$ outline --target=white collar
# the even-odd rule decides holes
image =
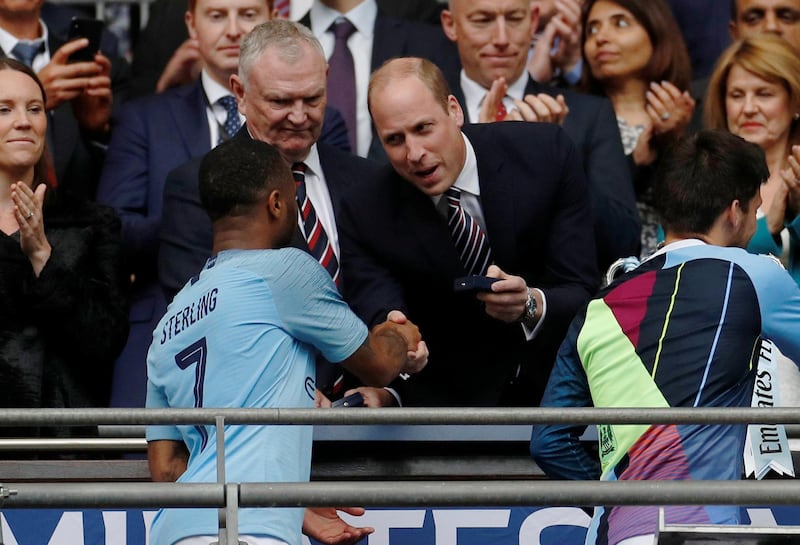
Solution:
[[[7,56],[11,56],[11,51],[16,45],[21,40],[4,29],[0,27],[0,46]],[[35,39],[34,41],[43,40],[45,47],[45,51],[49,53],[48,39],[49,35],[47,25],[40,18],[39,23],[41,30],[41,36]]]
[[[227,87],[222,85],[212,78],[204,68],[201,72],[201,81],[204,92],[210,105],[214,105],[219,99],[225,96],[233,95],[232,91]]]
[[[341,17],[346,17],[355,27],[357,32],[371,39],[374,30],[374,26],[377,13],[377,5],[375,0],[364,0],[364,1],[346,13],[342,13],[327,6],[320,2],[314,2],[309,12],[310,21],[314,34],[318,37],[325,33],[336,20]]]
[[[647,261],[666,252],[677,250],[700,245],[707,245],[706,242],[699,239],[691,238],[680,240],[664,245],[644,260]]]

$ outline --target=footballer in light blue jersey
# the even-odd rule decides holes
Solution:
[[[241,408],[312,407],[315,393],[314,368],[317,351],[330,362],[341,362],[356,352],[366,339],[369,331],[341,299],[329,275],[306,253],[293,248],[270,250],[227,250],[210,259],[199,277],[187,284],[177,295],[154,332],[147,359],[148,379],[147,407],[218,407]],[[312,431],[310,426],[254,426],[233,425],[225,427],[225,469],[228,482],[296,482],[309,480]],[[213,426],[148,426],[147,441],[167,439],[185,442],[190,454],[188,467],[178,482],[216,482],[215,430]],[[192,535],[212,535],[218,532],[217,509],[160,509],[151,527],[151,544],[169,544]],[[242,509],[239,513],[239,534],[270,536],[294,545],[300,545],[303,509]]]

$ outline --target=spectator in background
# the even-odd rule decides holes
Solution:
[[[443,30],[456,45],[463,70],[444,72],[453,93],[463,108],[466,123],[489,122],[501,119],[559,123],[577,147],[589,185],[599,267],[604,269],[617,258],[637,253],[639,245],[639,226],[629,169],[625,160],[611,104],[606,100],[560,89],[534,81],[526,71],[530,42],[537,25],[538,13],[527,0],[450,0],[449,9],[442,13]]]
[[[793,46],[796,50],[800,51],[800,0],[730,0],[730,19],[728,23],[731,37],[736,40],[764,33],[776,34]],[[699,130],[703,125],[702,113],[705,107],[703,102],[706,96],[709,82],[709,77],[696,78],[692,83],[692,93],[697,103],[690,130]]]
[[[736,42],[724,52],[710,80],[705,111],[706,123],[709,128],[724,129],[760,146],[764,150],[770,175],[760,190],[762,202],[758,212],[758,225],[755,234],[747,249],[755,253],[771,254],[780,257],[797,283],[800,284],[800,177],[800,54],[782,38],[767,34],[761,34]]]
[[[762,338],[770,339],[789,356],[800,362],[800,289],[773,259],[743,251],[755,229],[760,186],[768,175],[762,149],[724,131],[704,131],[686,137],[663,159],[655,189],[656,202],[666,234],[666,245],[637,268],[598,294],[574,320],[560,350],[541,406],[552,407],[749,407],[759,364]],[[739,480],[742,475],[746,425],[742,424],[658,425],[599,425],[600,459],[585,450],[578,440],[586,426],[535,425],[530,449],[536,462],[551,479],[620,481],[645,480]],[[586,538],[586,544],[654,544],[659,522],[659,506],[596,507]],[[741,510],[739,506],[663,506],[665,524],[738,524]]]
[[[299,22],[310,28],[322,46],[329,64],[328,81],[328,102],[343,115],[347,124],[353,152],[360,156],[382,161],[386,159],[383,149],[374,133],[367,105],[367,88],[370,74],[390,58],[405,56],[417,56],[431,60],[443,69],[455,70],[458,63],[455,50],[438,27],[390,17],[381,12],[376,0],[315,0],[310,10]]]
[[[104,156],[104,145],[108,140],[111,129],[112,103],[125,100],[129,75],[128,65],[124,60],[115,58],[113,63],[99,51],[90,62],[69,62],[70,55],[88,46],[88,40],[82,39],[66,43],[64,38],[51,31],[41,19],[42,0],[26,0],[0,3],[0,55],[12,57],[32,67],[37,73],[45,88],[47,99],[46,108],[49,114],[48,137],[51,147],[54,181],[60,187],[59,198],[65,198],[72,193],[77,200],[94,198]]]
[[[119,236],[119,220],[110,208],[75,198],[53,199],[55,190],[47,178],[48,160],[45,143],[48,119],[44,87],[30,68],[12,59],[0,57],[0,232],[0,382],[3,386],[2,407],[51,408],[103,407],[108,405],[112,363],[122,347],[127,333],[127,308],[121,275]],[[3,435],[82,436],[89,430],[69,427],[3,430]]]
[[[185,9],[180,0],[155,0],[150,7],[150,17],[146,26],[136,43],[132,64],[133,78],[132,95],[137,96],[158,92],[193,81],[200,69],[197,43],[188,36],[184,22]],[[414,21],[438,24],[442,4],[435,0],[377,0],[379,9],[387,15]],[[292,19],[298,19],[307,12],[313,0],[291,3]],[[285,0],[281,3],[290,4]]]
[[[582,24],[584,30],[582,47],[584,56],[583,89],[593,94],[607,96],[613,105],[625,152],[629,159],[642,226],[641,241],[641,256],[647,256],[656,249],[658,220],[653,209],[652,190],[655,168],[659,156],[666,146],[676,141],[685,131],[690,121],[695,103],[688,91],[691,77],[689,57],[674,18],[664,0],[587,0],[584,8]]]
[[[527,67],[530,76],[536,81],[542,83],[553,83],[563,87],[575,86],[580,80],[582,67],[581,50],[581,34],[580,17],[583,0],[532,0],[532,7],[538,11],[539,18]]]

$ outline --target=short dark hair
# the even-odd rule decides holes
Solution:
[[[654,188],[654,203],[666,231],[703,234],[708,233],[718,216],[737,199],[746,213],[749,203],[769,175],[764,153],[760,147],[726,131],[720,130],[703,130],[684,138],[670,148],[663,158]]]
[[[199,191],[202,205],[213,222],[225,217],[247,215],[256,202],[274,189],[283,189],[292,182],[291,172],[275,147],[264,142],[244,137],[237,137],[221,144],[205,155],[201,162],[199,174]]]

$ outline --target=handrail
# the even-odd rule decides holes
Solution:
[[[382,409],[354,408],[331,410],[307,409],[228,409],[218,408],[178,409],[139,409],[117,408],[65,409],[0,409],[0,427],[54,426],[131,425],[160,424],[164,425],[215,424],[216,418],[222,416],[227,424],[311,425],[411,424],[426,425],[451,424],[467,425],[562,424],[718,424],[773,423],[800,424],[800,407],[760,408],[745,407],[721,408],[401,408],[386,408]]]
[[[375,482],[232,483],[126,483],[122,486],[111,486],[107,483],[7,483],[0,485],[0,509],[57,507],[66,509],[116,507],[121,508],[192,507],[224,507],[226,503],[225,487],[233,485],[238,495],[239,507],[277,507],[363,505],[371,507],[456,506],[545,506],[608,505],[800,505],[800,486],[794,481],[515,481],[424,482],[381,481]]]

